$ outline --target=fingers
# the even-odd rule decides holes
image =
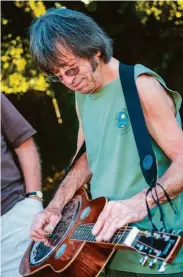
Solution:
[[[43,227],[45,223],[45,219],[41,218],[43,217],[35,217],[32,224],[30,233],[30,237],[35,241],[43,241],[45,238],[45,233],[42,229],[42,225]],[[40,220],[38,219],[40,218]]]
[[[118,220],[113,220],[111,223],[111,219],[110,221],[106,221],[98,236],[96,238],[97,241],[102,241],[102,240],[106,241],[110,240],[110,239],[113,235],[117,229],[116,225],[117,221]]]
[[[46,210],[45,208],[45,210],[36,215],[34,219],[33,220],[33,224],[32,222],[30,237],[35,241],[40,241],[44,242],[45,246],[49,244],[48,240],[48,236],[52,233],[57,224],[61,218],[61,214],[60,211],[52,210]]]
[[[49,217],[47,222],[48,224],[44,226],[44,231],[49,232],[47,233],[52,233],[56,226],[59,221],[60,221],[61,217],[61,213],[59,212],[60,213],[54,212],[52,212]]]
[[[100,215],[99,216],[96,223],[95,224],[93,228],[92,233],[93,235],[97,236],[103,227],[103,226],[106,221],[106,220],[109,216],[111,211],[110,206],[112,206],[108,203],[104,208]]]
[[[44,226],[44,235],[48,237],[51,235],[55,228],[57,224],[60,220],[61,218],[61,214],[59,213],[60,214],[54,213],[49,217],[49,221],[48,224]]]
[[[48,233],[48,235],[52,233],[54,229],[54,227],[50,224],[48,224],[44,229],[44,231]]]
[[[96,236],[96,241],[100,242],[103,241],[110,241],[110,240],[114,234],[118,229],[131,222],[133,222],[131,215],[124,205],[120,204],[122,203],[118,201],[109,201],[99,216],[97,222],[96,222],[92,231],[92,234]]]
[[[31,238],[35,238],[37,240],[35,241],[40,240],[42,241],[44,238],[44,232],[43,235],[41,235],[35,231],[33,230],[31,230],[30,238],[31,236]]]
[[[117,218],[116,218],[110,222],[106,223],[106,224],[102,230],[101,232],[102,240],[107,241],[109,241],[115,233],[115,232],[126,224],[126,219],[125,221],[121,221]]]

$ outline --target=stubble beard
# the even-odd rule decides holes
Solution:
[[[91,70],[92,68],[92,73],[94,73],[99,65],[99,62],[97,61],[93,58],[91,60],[90,58]],[[97,84],[96,85],[97,81],[93,76],[93,82],[95,85],[94,89],[90,92],[90,94],[94,94],[92,93],[99,91],[102,86],[100,88],[100,85],[98,89],[97,86]],[[100,79],[98,75],[97,77],[98,81]],[[99,84],[101,83],[99,82],[97,83]]]

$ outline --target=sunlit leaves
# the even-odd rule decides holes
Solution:
[[[62,6],[59,2],[55,2],[54,4],[56,8],[61,8]]]
[[[2,24],[5,25],[7,25],[8,21],[7,19],[3,18],[2,20]]]
[[[22,1],[16,0],[15,3],[15,5],[19,8],[24,8],[24,11],[27,12],[31,12],[33,17],[38,17],[46,12],[46,8],[43,2],[44,1],[36,1],[32,0],[28,1]]]
[[[29,43],[28,39],[21,38],[20,36],[13,38],[12,34],[8,34],[2,38],[1,53],[2,53],[1,60],[1,91],[7,94],[12,93],[25,93],[30,90],[40,91],[52,97],[56,115],[58,119],[58,123],[61,125],[62,121],[56,98],[55,100],[55,95],[48,82],[46,77],[43,73],[39,72],[31,57],[29,49]],[[14,3],[17,8],[23,8],[25,13],[31,13],[32,17],[38,17],[46,12],[46,8],[43,1],[22,1],[16,0]],[[2,24],[5,25],[8,23],[8,19],[2,18]],[[55,5],[58,8],[62,7],[60,3],[56,2]]]
[[[2,66],[1,79],[1,87],[3,92],[8,93],[24,93],[31,89],[41,91],[46,93],[48,89],[48,94],[53,97],[54,95],[46,78],[44,74],[39,72],[36,66],[33,62],[29,50],[29,44],[28,39],[24,39],[19,36],[15,38],[12,37],[12,33],[7,35],[2,38],[2,53],[1,62]],[[31,12],[33,17],[37,17],[45,13],[46,9],[42,1],[19,1],[17,0],[14,2],[17,8],[24,8],[24,12]],[[5,19],[3,19],[3,24],[5,25]]]
[[[183,1],[167,1],[161,0],[163,1],[137,1],[136,3],[136,7],[137,15],[141,18],[141,22],[144,24],[148,23],[149,17],[152,17],[163,22],[169,21],[173,21],[175,25],[183,24]]]
[[[27,4],[30,8],[32,11],[34,16],[37,17],[38,17],[46,12],[46,8],[43,2],[44,1],[29,1]]]
[[[15,3],[16,7],[20,8],[24,6],[25,2],[24,1],[16,0],[15,1]]]
[[[81,2],[82,2],[86,5],[87,5],[91,2],[93,1],[91,0],[81,0]]]
[[[7,35],[2,43],[2,55],[1,59],[2,67],[2,78],[1,83],[2,87],[2,91],[6,93],[24,93],[31,89],[37,90],[45,92],[50,86],[44,74],[39,72],[36,67],[31,58],[29,51],[29,45],[27,39],[22,39],[18,36],[14,39],[10,39]]]

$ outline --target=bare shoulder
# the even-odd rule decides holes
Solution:
[[[145,110],[149,112],[156,111],[156,108],[159,108],[166,105],[168,109],[169,109],[175,114],[176,111],[174,102],[171,96],[166,89],[162,86],[158,80],[151,76],[146,74],[141,74],[143,75],[138,76],[136,82],[136,84],[140,99],[142,105],[145,109]]]
[[[136,84],[144,115],[148,130],[153,139],[171,160],[175,159],[178,153],[182,153],[183,145],[183,133],[181,129],[176,120],[175,113],[175,107],[174,102],[171,97],[163,86],[154,78],[146,75],[142,75],[137,78]]]

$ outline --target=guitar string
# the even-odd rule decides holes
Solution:
[[[126,234],[125,233],[126,231],[130,231],[133,227],[127,227],[126,225],[126,228],[122,228],[118,230],[116,236],[115,234],[112,236],[115,236],[113,241],[110,242],[111,238],[109,241],[102,241],[102,243],[109,243],[114,244],[115,239],[120,235],[120,236],[119,240],[115,243],[116,246],[119,245],[119,241],[125,236],[125,239],[129,234],[130,233]],[[141,240],[135,239],[134,240],[134,241],[139,243],[144,246],[149,248],[150,249],[158,252],[159,251],[155,248],[145,243],[140,241]],[[91,242],[96,242],[96,240],[92,240],[96,238],[94,236],[90,234],[91,238],[92,236],[91,241],[89,239],[89,238],[86,240],[79,238],[81,239],[76,238],[79,240],[87,241]],[[83,227],[88,226],[86,227],[91,227],[95,224],[92,223],[90,224],[85,224],[79,225],[79,227]],[[140,235],[144,237],[147,235],[143,234],[145,233],[139,232],[138,234],[139,236],[139,233],[141,234]],[[86,228],[88,229],[86,230],[90,232],[91,230],[90,228]],[[143,253],[143,251],[137,250],[138,251],[142,253]],[[135,248],[136,249],[134,246],[131,246],[131,248]],[[124,230],[124,232],[122,232],[120,231]],[[79,234],[82,235],[84,234]],[[152,256],[154,256],[153,254]],[[122,243],[123,245],[123,242]]]
[[[85,231],[85,232],[85,233],[82,233],[81,232],[82,230],[80,230],[79,229],[80,233],[79,232],[77,233],[75,232],[78,230],[74,230],[76,231],[71,235],[73,236],[73,234],[74,234],[76,238],[74,238],[80,240],[84,240],[86,239],[78,238],[78,236],[82,236],[81,237],[84,235],[85,237],[89,235],[89,236],[91,235],[93,240],[94,238],[95,240],[95,236],[91,234],[91,229],[88,228],[84,230]],[[129,234],[130,233],[126,234],[124,233],[126,232],[121,232],[121,230],[116,231],[119,233],[112,235],[116,237],[114,238],[113,242],[110,242],[111,238],[108,242],[113,243],[118,236],[120,235],[120,237],[118,241],[124,237],[125,236],[126,238]],[[146,235],[142,233],[141,236],[146,237]],[[125,231],[129,231],[128,229],[124,229]],[[88,232],[90,233],[87,233],[86,232],[86,230]],[[89,241],[89,237],[87,240]],[[144,242],[143,244],[145,244]],[[124,236],[121,236],[122,235]]]
[[[157,249],[145,243],[140,241],[141,240],[135,239],[134,238],[133,242],[137,242],[146,247],[148,247],[149,250],[154,250],[152,251],[156,252],[154,251],[159,252]],[[77,239],[71,239],[73,240],[77,240],[84,241],[88,242],[99,243],[99,242],[87,239],[88,240],[84,239],[79,238],[81,239],[75,238]],[[103,241],[100,243],[106,244],[111,243],[109,244],[113,244],[112,242],[108,241]],[[143,253],[145,252],[143,251],[141,251],[137,249],[136,249],[133,245],[129,247],[131,248],[135,248],[138,252]],[[155,257],[159,258],[158,257],[150,253],[148,253],[154,257]],[[116,246],[120,245],[117,243],[115,243],[115,247]],[[122,244],[121,245],[127,246],[125,244],[124,245],[122,241]],[[117,241],[119,242],[122,237],[119,237],[121,238]],[[166,259],[162,258],[160,258],[164,260]],[[125,235],[126,237],[128,236],[126,235]]]
[[[149,248],[147,249],[149,250],[153,250],[154,252],[156,252],[154,251],[159,252],[157,249],[142,242],[140,240],[134,239],[133,243],[134,242],[138,242],[142,245]],[[133,248],[137,250],[137,252],[148,254],[147,253],[143,251],[141,251],[137,249],[133,246],[128,246],[131,248]],[[98,243],[95,241],[91,241],[79,239],[74,239],[77,240],[89,242]],[[159,257],[150,253],[148,253],[150,255],[154,257],[158,257],[157,258]],[[101,243],[108,244],[106,243],[110,243],[106,241],[104,242],[102,241]],[[116,244],[115,242],[115,246],[117,246],[120,244]],[[161,259],[165,260],[164,258],[160,257]],[[127,246],[125,245],[124,245],[122,242],[121,247],[122,245]]]
[[[76,229],[75,230],[76,232],[77,228],[81,228],[87,226],[85,227],[90,227],[94,226],[94,223],[87,223],[89,224],[85,223],[87,224],[82,224],[78,225]],[[124,231],[122,230],[127,231],[125,230],[129,231],[133,229],[135,227],[132,227],[127,225],[119,229],[119,231]],[[151,232],[152,230],[145,231],[139,230],[138,234],[144,235],[144,232]],[[155,233],[164,234],[176,236],[175,234],[171,234],[158,231]]]

